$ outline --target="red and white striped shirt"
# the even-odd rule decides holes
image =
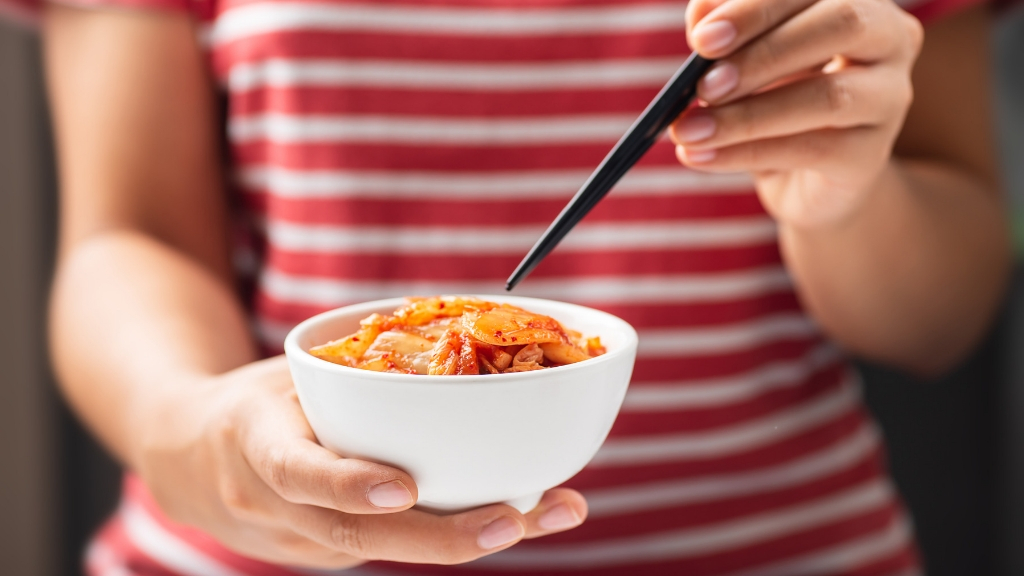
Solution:
[[[417,294],[497,293],[518,260],[687,55],[683,2],[669,0],[80,0],[89,3],[187,9],[201,21],[211,68],[228,96],[228,135],[245,233],[238,259],[255,279],[251,305],[260,337],[269,351],[278,350],[287,329],[314,313],[368,299]],[[576,530],[528,542],[464,566],[442,567],[372,563],[349,574],[651,574],[792,576],[806,574],[899,575],[919,573],[912,530],[886,472],[880,434],[862,407],[857,377],[802,310],[780,258],[774,224],[762,209],[746,175],[704,175],[680,167],[669,143],[661,141],[516,292],[520,294],[582,303],[617,314],[639,329],[640,343],[634,378],[615,428],[591,464],[567,484],[582,491],[590,505],[590,519]],[[206,536],[165,520],[139,480],[128,478],[123,505],[89,550],[89,574],[277,575],[306,573],[240,558]],[[919,0],[910,8],[931,18],[973,0]]]

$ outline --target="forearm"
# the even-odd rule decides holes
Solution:
[[[857,354],[925,374],[934,374],[950,367],[964,356],[983,334],[999,302],[1009,270],[1009,239],[997,194],[984,182],[949,168],[932,163],[892,160],[863,204],[844,221],[814,230],[780,225],[780,240],[785,260],[793,274],[802,300],[826,331],[848,349]]]
[[[64,252],[59,265],[51,302],[51,349],[56,372],[65,395],[83,420],[121,461],[132,468],[144,430],[161,418],[161,410],[184,396],[206,376],[221,373],[256,359],[255,347],[248,332],[245,315],[230,287],[194,261],[141,233],[126,231],[100,232],[75,244]]]

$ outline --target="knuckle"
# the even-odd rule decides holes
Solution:
[[[374,485],[376,479],[368,479],[363,475],[355,474],[350,470],[343,473],[338,473],[329,468],[324,468],[311,471],[311,481],[313,485],[326,487],[326,494],[334,502],[339,504],[364,498],[369,486]]]
[[[920,53],[924,40],[925,35],[924,28],[920,20],[910,14],[906,14],[904,21],[905,34],[908,41],[911,53],[915,56]]]
[[[227,394],[218,401],[223,405],[219,411],[225,417],[211,418],[207,419],[203,430],[205,438],[209,440],[214,450],[224,453],[236,454],[241,449],[244,453],[245,439],[245,430],[237,415],[235,407],[237,400],[233,394]]]
[[[739,159],[742,165],[752,166],[764,168],[769,160],[767,153],[767,147],[769,145],[764,142],[756,142],[742,148],[742,152]]]
[[[740,68],[763,69],[772,69],[782,62],[782,53],[781,49],[773,38],[768,36],[753,45],[751,56],[751,66],[744,66]]]
[[[331,522],[329,538],[335,548],[353,556],[364,559],[369,559],[371,545],[369,533],[365,530],[358,516],[337,514]]]
[[[848,114],[852,110],[854,103],[854,96],[848,81],[839,74],[833,74],[827,76],[825,80],[822,84],[823,98],[828,110],[832,115],[841,116]]]
[[[453,538],[443,538],[435,543],[436,562],[443,565],[453,565],[463,563],[473,559],[473,557],[468,557],[462,549],[458,546]]]
[[[818,138],[809,135],[806,137],[796,139],[796,154],[802,159],[805,166],[813,166],[818,164],[826,158],[827,154],[826,148]]]
[[[739,140],[746,141],[753,139],[757,131],[758,121],[761,117],[755,107],[749,104],[741,104],[736,106],[732,111],[731,118],[726,122],[721,122],[719,130],[723,132],[727,128],[737,136]]]
[[[870,18],[867,6],[863,3],[856,0],[844,0],[838,3],[837,9],[835,14],[841,28],[847,34],[854,36],[858,36],[867,32],[870,27]]]
[[[266,451],[265,459],[267,472],[267,481],[271,488],[280,495],[285,496],[290,489],[289,471],[290,465],[289,451],[279,448]]]
[[[220,482],[219,489],[220,497],[224,505],[233,516],[240,517],[248,517],[252,512],[254,507],[254,503],[245,489],[237,482],[233,480],[224,480]]]
[[[238,429],[232,418],[222,418],[215,420],[209,424],[208,430],[210,435],[216,444],[221,447],[229,446],[237,444]]]

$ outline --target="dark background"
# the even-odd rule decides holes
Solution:
[[[102,450],[90,439],[59,400],[45,360],[45,301],[52,261],[55,214],[55,186],[36,35],[29,30],[0,22],[0,573],[16,575],[78,574],[81,553],[90,534],[116,504],[120,472]],[[977,354],[952,374],[936,382],[921,382],[879,367],[863,366],[866,399],[888,437],[892,470],[914,518],[922,550],[931,576],[1024,575],[1024,270],[1020,267],[997,326]],[[1024,11],[1003,16],[995,41],[997,60],[997,117],[1010,206],[1018,233],[1024,231],[1024,52]]]

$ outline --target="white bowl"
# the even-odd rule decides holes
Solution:
[[[341,455],[385,463],[406,470],[418,484],[418,506],[437,511],[457,511],[505,501],[525,513],[535,507],[543,492],[568,480],[587,464],[604,441],[618,413],[631,376],[638,340],[635,330],[623,320],[609,314],[581,306],[547,300],[483,294],[482,299],[508,303],[555,318],[567,328],[600,338],[608,353],[576,364],[529,372],[472,376],[434,376],[371,372],[330,363],[308,354],[310,347],[354,333],[360,320],[375,312],[388,315],[407,301],[399,297],[340,308],[313,317],[296,326],[285,339],[285,350],[301,406],[321,445]]]

